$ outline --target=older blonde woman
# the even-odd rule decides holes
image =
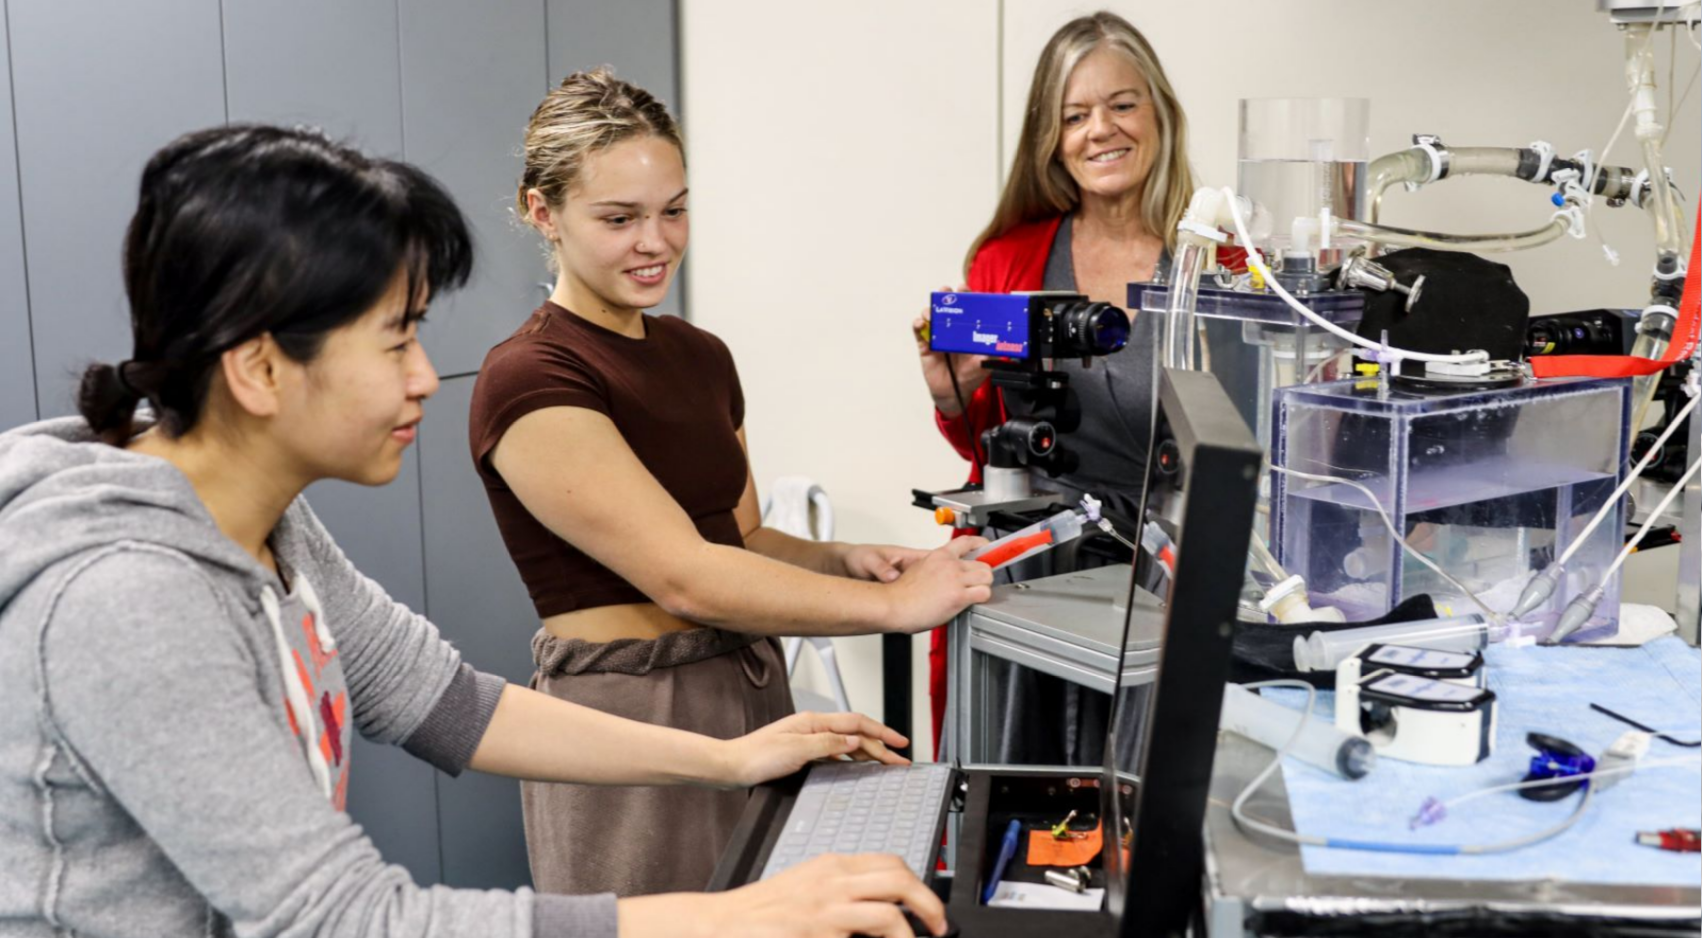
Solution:
[[[1048,41],[1035,67],[1014,163],[994,214],[965,257],[967,290],[981,292],[1068,290],[1123,307],[1128,282],[1149,280],[1168,263],[1168,248],[1194,186],[1188,163],[1186,119],[1156,54],[1140,31],[1114,13],[1100,12],[1065,23]],[[1145,473],[1152,391],[1153,341],[1147,325],[1137,322],[1127,348],[1085,370],[1073,362],[1060,363],[1081,403],[1081,423],[1068,442],[1080,465],[1047,485],[1072,497],[1091,492],[1116,508],[1131,509]],[[928,351],[919,318],[914,324],[923,371],[942,434],[972,466],[971,481],[978,481],[985,455],[978,450],[981,432],[1028,408],[1025,394],[990,387],[980,356],[946,356]],[[1096,734],[1043,730],[1027,741],[1012,740],[1007,755],[1019,749],[1042,761],[1098,761],[1090,749]],[[935,631],[930,658],[936,741],[943,713],[945,632]],[[1031,566],[1017,574],[1039,575],[1050,568]]]

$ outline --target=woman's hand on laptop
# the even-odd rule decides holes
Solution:
[[[944,903],[895,856],[883,854],[819,856],[772,877],[729,892],[700,895],[675,894],[622,899],[619,905],[619,931],[622,936],[665,936],[687,938],[736,935],[740,938],[846,938],[855,934],[883,938],[912,938],[914,933],[898,904],[908,909],[937,936],[947,931]]]
[[[747,787],[791,774],[813,761],[847,756],[857,761],[873,761],[901,765],[909,762],[888,748],[908,745],[906,737],[866,716],[855,713],[818,713],[804,712],[785,717],[749,734],[725,742],[724,756],[727,768],[723,776],[729,787]]]

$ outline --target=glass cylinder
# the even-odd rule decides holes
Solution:
[[[1364,220],[1366,207],[1365,172],[1370,156],[1368,98],[1265,98],[1240,100],[1238,192],[1267,208],[1272,218],[1272,234],[1267,247],[1274,256],[1295,248],[1315,252],[1319,246],[1317,231],[1323,210],[1334,217]],[[1340,262],[1342,245],[1333,243],[1319,258],[1321,267]]]

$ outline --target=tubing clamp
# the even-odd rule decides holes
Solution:
[[[1649,184],[1650,178],[1647,168],[1640,170],[1633,179],[1630,187],[1631,191],[1630,198],[1631,203],[1639,209],[1644,208],[1645,193],[1652,193],[1652,188]]]
[[[1538,155],[1539,163],[1532,181],[1540,183],[1546,181],[1548,172],[1551,168],[1555,154],[1553,146],[1546,141],[1536,140],[1529,145],[1529,149]]]
[[[1552,219],[1558,219],[1565,218],[1569,225],[1567,233],[1575,239],[1584,239],[1587,234],[1585,215],[1581,206],[1574,202],[1570,202],[1564,207],[1558,210],[1553,214]]]
[[[1586,201],[1592,198],[1598,169],[1596,165],[1592,151],[1587,148],[1574,154],[1572,160],[1580,164],[1582,168],[1580,183]]]
[[[1638,208],[1644,208],[1653,191],[1648,170],[1644,168],[1634,177],[1630,185],[1629,201]],[[1672,167],[1663,167],[1668,186],[1678,195],[1674,181]]]
[[[1445,147],[1438,135],[1414,134],[1413,139],[1413,148],[1423,151],[1429,159],[1430,171],[1428,178],[1418,182],[1409,181],[1404,184],[1407,192],[1414,192],[1424,185],[1436,182],[1447,176],[1450,160]]]

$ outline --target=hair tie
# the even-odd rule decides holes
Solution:
[[[128,395],[138,400],[142,400],[145,396],[127,380],[125,373],[126,367],[133,363],[130,359],[117,364],[114,368],[114,374],[120,388]]]

